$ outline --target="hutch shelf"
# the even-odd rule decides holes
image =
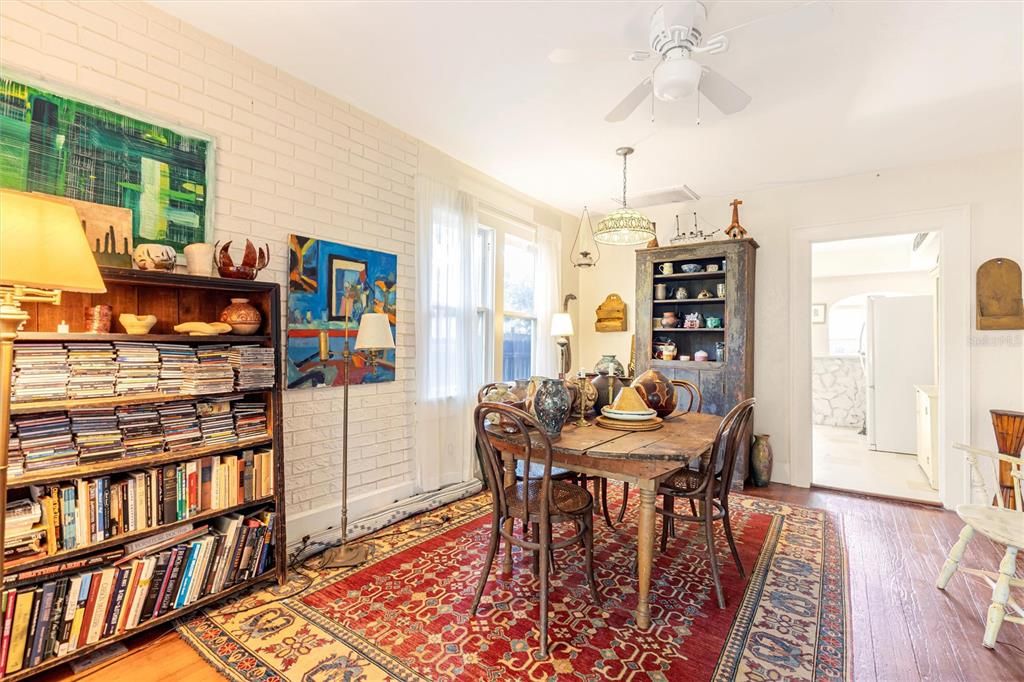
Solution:
[[[636,374],[654,368],[672,379],[688,380],[700,386],[704,401],[704,411],[724,416],[736,403],[753,395],[754,281],[757,243],[751,239],[738,239],[637,250],[636,311]],[[688,356],[691,360],[664,360],[657,346],[669,342],[676,345],[678,357]],[[660,328],[665,312],[673,312],[679,321],[680,327]],[[686,315],[699,314],[700,326],[696,328],[682,328]],[[738,465],[737,479],[742,481],[746,474],[746,463],[742,457]],[[722,327],[707,328],[707,317],[719,318]],[[693,361],[698,350],[708,353],[708,361]],[[699,272],[681,272],[683,265],[700,267]]]
[[[7,680],[21,680],[88,654],[144,630],[168,622],[264,580],[276,578],[281,586],[286,582],[287,562],[283,457],[280,298],[278,283],[189,276],[181,274],[111,268],[100,268],[108,291],[104,294],[64,293],[60,306],[33,304],[26,306],[31,318],[14,343],[16,352],[20,344],[102,343],[133,342],[197,345],[244,344],[274,348],[274,386],[267,388],[203,395],[148,393],[86,399],[18,402],[12,404],[12,417],[87,408],[105,408],[210,399],[228,396],[253,399],[266,405],[267,433],[227,443],[208,443],[141,456],[44,469],[30,469],[9,478],[9,499],[24,495],[29,486],[54,486],[81,479],[91,479],[241,453],[249,448],[272,449],[273,488],[270,496],[244,495],[249,501],[196,512],[185,519],[123,533],[84,546],[10,560],[5,568],[4,587],[30,588],[68,575],[105,568],[110,563],[95,563],[84,568],[89,559],[121,550],[127,544],[177,529],[185,531],[234,512],[244,515],[262,510],[273,511],[273,562],[267,570],[172,610],[67,653],[50,657],[5,676]],[[173,326],[188,321],[214,321],[233,298],[247,298],[263,315],[262,329],[255,335],[190,336],[174,333]],[[104,303],[113,307],[112,331],[120,328],[116,320],[120,313],[153,314],[159,319],[149,335],[85,333],[85,307]],[[72,333],[60,334],[55,331],[59,322],[68,322]]]

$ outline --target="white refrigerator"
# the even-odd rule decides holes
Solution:
[[[931,295],[890,297],[870,296],[867,302],[866,331],[866,373],[867,377],[866,418],[867,441],[871,450],[897,453],[916,454],[916,402],[915,385],[930,385],[935,383],[934,347],[935,343],[934,299]]]

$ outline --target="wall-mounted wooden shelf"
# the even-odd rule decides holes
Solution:
[[[268,392],[273,389],[252,389],[221,393],[201,394],[197,395],[189,394],[145,393],[98,398],[34,401],[15,403],[11,403],[11,414],[16,415],[62,411],[86,408],[98,408],[159,403],[249,395]]]
[[[680,273],[675,273],[668,275],[660,274],[656,274],[652,277],[655,281],[668,280],[681,280],[704,279],[725,279],[727,272],[719,271],[714,272]]]
[[[651,301],[655,304],[706,304],[723,303],[727,300],[724,298],[701,298],[691,297],[693,298],[679,299],[658,299]]]
[[[145,342],[191,344],[262,344],[269,341],[269,337],[264,335],[256,335],[250,336],[229,334],[196,336],[185,334],[152,334],[138,335],[115,333],[89,333],[83,332],[63,334],[54,332],[20,332],[18,336],[19,341],[27,342]]]

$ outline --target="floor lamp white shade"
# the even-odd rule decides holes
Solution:
[[[355,344],[355,350],[389,350],[395,348],[395,342],[391,332],[390,320],[388,315],[383,313],[364,313],[361,318]]]

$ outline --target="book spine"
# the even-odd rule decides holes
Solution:
[[[187,519],[198,513],[199,505],[199,471],[196,461],[190,461],[186,463],[187,481]]]
[[[66,601],[70,582],[69,578],[65,577],[56,581],[54,596],[41,660],[46,660],[55,654],[63,624],[64,616],[66,609]]]
[[[243,459],[245,467],[243,478],[243,497],[246,502],[253,500],[255,498],[254,491],[254,459],[252,450],[245,450],[243,454]]]
[[[115,631],[120,613],[123,606],[128,587],[128,582],[131,576],[131,567],[118,569],[114,581],[114,585],[109,607],[105,616],[101,637],[107,637],[113,635]]]
[[[174,601],[174,609],[182,608],[185,605],[191,583],[192,577],[200,546],[198,542],[193,542],[187,556],[187,561],[181,574],[181,583]]]
[[[154,511],[154,506],[152,502],[153,492],[153,483],[150,472],[146,472],[144,478],[145,499],[146,501],[145,508],[145,523],[147,528],[151,528],[155,526],[155,521],[153,517]]]
[[[82,575],[76,575],[70,579],[65,602],[65,611],[63,615],[63,620],[58,637],[58,643],[57,654],[62,655],[66,653],[68,644],[70,640],[70,634],[81,588],[82,579]]]
[[[103,631],[106,616],[113,592],[113,580],[117,571],[112,568],[107,568],[102,571],[93,611],[91,615],[86,643],[92,644],[99,640]]]
[[[143,622],[152,617],[167,571],[168,563],[170,556],[170,552],[162,552],[157,556],[152,576],[149,589],[141,609],[139,622]]]
[[[171,609],[178,585],[180,581],[181,573],[188,550],[186,546],[181,546],[175,549],[175,553],[173,559],[173,563],[169,569],[166,581],[159,602],[159,611],[154,613],[154,617],[164,614]]]
[[[28,667],[34,667],[41,662],[45,646],[48,627],[53,605],[54,594],[56,586],[56,582],[49,582],[42,587],[38,610],[34,610],[34,621],[32,631],[32,644],[29,656]]]
[[[75,610],[70,634],[68,640],[68,652],[74,651],[78,648],[86,611],[87,603],[90,592],[92,581],[92,574],[86,573],[82,575],[82,580],[77,599],[77,604]]]
[[[103,539],[97,533],[99,527],[98,518],[97,491],[97,483],[94,481],[88,481],[89,505],[90,535],[93,542],[97,542],[98,538]]]
[[[17,593],[13,626],[5,670],[5,674],[10,674],[22,669],[24,661],[29,628],[37,590],[29,589]]]
[[[64,545],[63,530],[63,520],[60,502],[61,498],[60,490],[58,486],[50,486],[47,494],[50,505],[50,512],[53,525],[54,535],[49,538],[54,540],[54,544],[57,548],[62,550],[68,548]]]
[[[12,588],[8,590],[4,593],[4,610],[3,631],[2,638],[0,638],[0,675],[6,670],[10,646],[14,624],[14,618],[17,595],[17,590]]]
[[[86,606],[83,616],[83,621],[80,627],[80,632],[76,648],[80,648],[86,646],[89,642],[92,623],[98,599],[103,577],[103,571],[96,571],[91,574],[89,590],[86,601]]]

